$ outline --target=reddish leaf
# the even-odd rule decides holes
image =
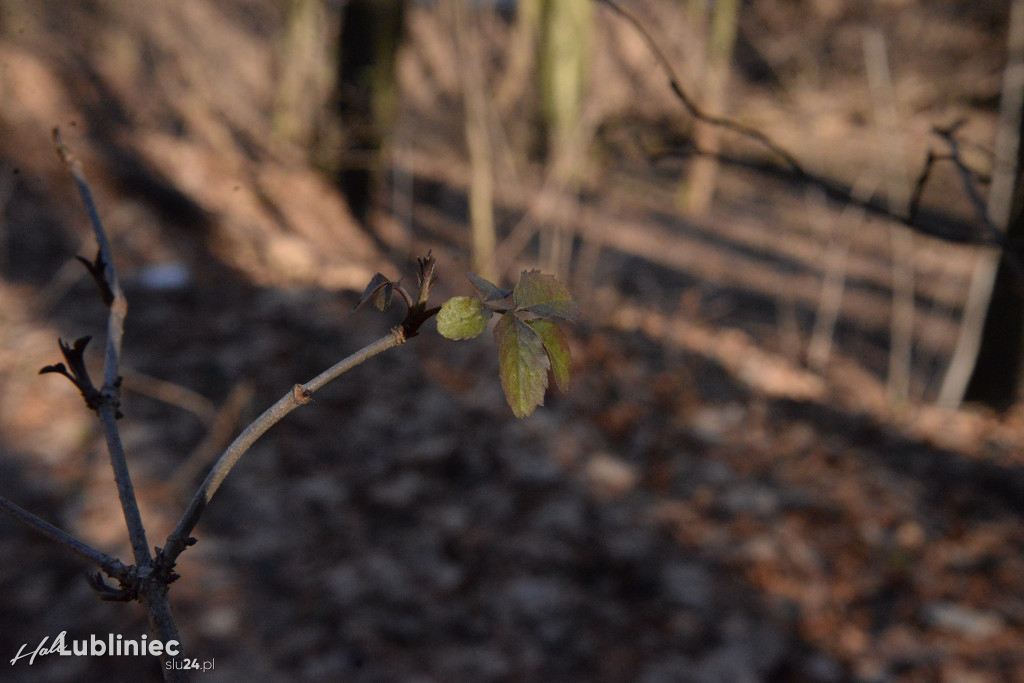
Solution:
[[[520,281],[515,288],[513,294],[517,309],[528,311],[541,318],[558,317],[575,323],[579,317],[579,308],[564,285],[555,276],[542,274],[538,269],[522,272]]]
[[[385,310],[390,303],[394,283],[385,276],[378,272],[373,277],[367,286],[354,307],[353,311],[357,310],[372,298],[376,307],[381,310]]]
[[[485,279],[470,273],[466,273],[467,277],[480,293],[484,300],[489,302],[498,301],[506,298],[513,293],[513,290],[502,289]]]

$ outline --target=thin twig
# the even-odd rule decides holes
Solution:
[[[78,540],[74,537],[22,508],[0,495],[0,511],[59,544],[80,558],[99,567],[109,576],[116,579],[126,578],[129,569],[118,560],[107,555]]]
[[[101,390],[102,401],[97,409],[107,443],[119,496],[128,531],[136,565],[143,566],[152,559],[116,422],[118,414],[120,386],[119,367],[127,302],[120,287],[114,266],[110,244],[96,207],[80,161],[63,142],[58,128],[53,129],[53,139],[58,153],[72,176],[84,204],[99,250],[97,264],[102,266],[102,285],[112,298],[109,305],[103,386]]]
[[[129,533],[135,564],[141,567],[149,563],[152,559],[129,471],[126,457],[116,420],[116,408],[104,403],[97,410],[103,429],[109,452],[120,501]]]
[[[401,328],[395,328],[392,332],[344,359],[306,383],[296,385],[246,428],[225,451],[211,470],[190,503],[177,526],[168,538],[163,554],[164,563],[170,567],[191,542],[190,536],[205,508],[227,475],[239,460],[264,433],[294,409],[309,402],[311,395],[326,384],[357,365],[382,352],[404,343],[407,339]]]
[[[728,118],[710,115],[703,111],[682,87],[671,63],[641,22],[636,17],[613,0],[595,0],[607,6],[633,26],[640,34],[659,63],[663,71],[668,78],[670,87],[677,98],[693,117],[708,124],[730,130],[755,141],[785,162],[790,171],[801,177],[811,178],[794,156],[760,131]]]
[[[154,377],[133,369],[124,369],[122,375],[124,379],[122,388],[130,391],[182,409],[193,414],[208,428],[214,423],[217,418],[219,411],[215,403],[198,392],[176,383]]]
[[[933,127],[933,132],[947,144],[951,153],[945,157],[938,157],[939,160],[947,159],[953,163],[960,175],[963,187],[976,211],[988,236],[995,241],[1003,239],[1003,232],[993,221],[990,215],[986,200],[978,189],[978,175],[963,161],[959,142],[956,136],[957,131],[966,122],[961,120],[948,127]]]
[[[166,644],[171,641],[181,642],[167,596],[167,585],[175,577],[167,567],[155,567],[149,548],[117,423],[119,412],[121,379],[119,369],[127,303],[117,277],[109,241],[101,221],[80,161],[63,142],[59,130],[54,128],[53,138],[58,153],[71,174],[84,204],[99,250],[95,263],[87,266],[100,288],[104,302],[108,304],[108,316],[103,385],[100,391],[101,399],[96,411],[102,425],[107,444],[116,485],[139,577],[138,595],[146,606],[154,636]],[[164,666],[164,680],[175,681],[188,679],[180,668]],[[165,664],[169,658],[165,653],[161,659]]]

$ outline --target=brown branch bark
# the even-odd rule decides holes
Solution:
[[[390,333],[339,362],[305,384],[297,384],[244,430],[220,457],[193,498],[178,524],[168,538],[162,553],[162,562],[171,568],[179,555],[195,541],[190,536],[207,505],[227,475],[240,459],[267,430],[296,408],[309,402],[312,394],[327,383],[359,364],[384,351],[404,343],[407,338],[399,327]]]
[[[108,305],[108,316],[103,385],[100,390],[101,399],[96,409],[107,444],[116,485],[138,573],[138,595],[146,606],[154,636],[165,643],[181,640],[167,598],[167,583],[174,579],[153,570],[153,563],[117,423],[120,400],[120,384],[119,367],[127,304],[114,267],[111,247],[79,160],[63,142],[59,130],[54,128],[53,138],[58,153],[71,175],[82,199],[99,249],[95,270],[90,269]],[[177,667],[163,668],[165,680],[186,680],[185,676]],[[168,659],[165,653],[160,657],[163,664]]]

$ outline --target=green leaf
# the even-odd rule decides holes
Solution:
[[[498,301],[506,298],[513,293],[513,290],[502,289],[487,280],[472,273],[466,273],[466,276],[474,286],[478,289],[484,300],[489,302]]]
[[[567,338],[563,330],[555,323],[549,320],[541,319],[524,321],[540,338],[547,354],[555,383],[562,392],[567,392],[571,367],[571,356]]]
[[[550,363],[541,338],[534,330],[513,314],[506,314],[498,321],[494,331],[499,353],[500,378],[507,400],[515,415],[521,419],[530,415],[538,405],[542,404],[547,386]]]
[[[479,299],[470,297],[458,296],[450,299],[443,304],[437,315],[436,323],[438,332],[443,336],[450,339],[469,339],[477,336],[484,330],[491,315],[491,311],[483,307],[483,302]]]
[[[515,288],[513,294],[517,309],[528,311],[541,318],[558,317],[575,323],[579,317],[579,308],[564,285],[554,276],[542,274],[538,269],[522,272],[520,281]]]

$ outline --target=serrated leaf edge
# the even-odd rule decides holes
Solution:
[[[564,393],[568,391],[568,386],[571,373],[571,355],[567,336],[562,328],[557,324],[547,319],[536,319],[534,320],[524,321],[540,338],[548,357],[550,370],[556,386]],[[547,334],[538,331],[537,326],[544,328],[549,328],[549,332],[556,337],[555,341],[561,348],[552,350],[552,344]],[[560,359],[564,355],[558,351],[564,352],[565,364]]]
[[[527,311],[539,317],[545,318],[558,317],[574,323],[578,321],[580,313],[578,305],[572,297],[567,287],[555,276],[546,274],[536,268],[528,271],[522,271],[519,282],[513,292],[513,298],[516,304],[515,311]],[[526,296],[523,289],[524,278],[529,285],[530,278],[550,281],[564,294],[564,298],[554,298],[537,301],[523,300]]]
[[[531,415],[538,406],[543,405],[548,385],[548,373],[550,369],[550,360],[541,338],[536,332],[513,314],[502,318],[495,327],[494,333],[498,347],[500,377],[507,401],[517,418],[522,419]],[[536,339],[543,353],[538,356],[541,360],[541,368],[537,368],[538,375],[536,385],[530,386],[523,382],[524,369],[519,350],[524,339]],[[503,341],[509,335],[513,335],[516,340],[516,359],[511,368],[503,357],[506,350]],[[523,330],[528,331],[528,336],[521,335]],[[507,329],[510,325],[515,326],[514,330]]]

